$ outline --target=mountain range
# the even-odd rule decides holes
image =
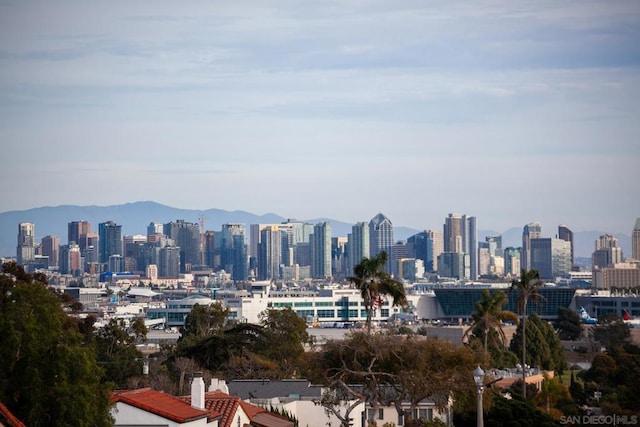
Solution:
[[[146,234],[146,228],[150,222],[166,223],[180,219],[190,222],[198,223],[200,217],[204,217],[205,229],[218,231],[224,223],[254,224],[259,223],[281,223],[288,218],[272,213],[258,215],[244,211],[228,211],[219,209],[193,210],[176,208],[150,201],[140,201],[121,205],[103,206],[86,206],[64,205],[52,207],[42,207],[18,211],[9,211],[0,213],[0,256],[15,257],[16,251],[18,224],[22,222],[35,223],[36,241],[47,235],[55,235],[60,237],[61,244],[67,244],[67,226],[69,222],[84,220],[91,222],[92,232],[97,232],[99,223],[111,220],[122,226],[122,234]],[[590,257],[594,249],[594,242],[601,235],[607,233],[602,231],[582,231],[574,233],[574,252],[576,257]],[[503,247],[520,247],[522,239],[522,226],[510,228],[502,233],[491,230],[478,230],[478,241],[484,241],[485,236],[502,235]],[[329,218],[295,218],[313,224],[325,221],[330,222],[333,236],[347,236],[350,232],[353,224]],[[404,240],[421,230],[394,225],[394,237],[397,241]],[[624,254],[630,256],[631,236],[620,233],[609,233],[617,237]]]

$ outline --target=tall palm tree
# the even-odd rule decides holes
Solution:
[[[517,307],[521,314],[522,330],[522,366],[523,396],[526,396],[526,333],[527,305],[529,300],[537,304],[538,300],[545,299],[538,293],[538,289],[545,284],[540,279],[538,270],[526,270],[522,269],[519,280],[514,279],[511,284],[509,292],[518,291],[517,303]]]
[[[384,270],[387,260],[387,253],[383,251],[371,258],[363,258],[359,264],[354,267],[354,276],[348,278],[360,291],[363,299],[367,317],[366,321],[367,331],[370,332],[371,326],[371,321],[373,312],[381,302],[383,296],[389,296],[393,299],[392,306],[403,306],[407,304],[406,296],[403,284],[395,280]]]
[[[488,353],[488,338],[492,330],[496,330],[503,346],[506,344],[506,337],[502,327],[502,322],[508,320],[517,321],[516,313],[506,310],[502,310],[502,306],[507,303],[507,295],[502,291],[498,291],[491,294],[487,288],[482,291],[482,299],[476,303],[475,310],[472,314],[472,324],[465,332],[463,338],[468,336],[475,329],[479,327],[482,329],[485,354],[485,357]]]

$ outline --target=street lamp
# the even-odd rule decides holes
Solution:
[[[477,427],[483,427],[483,411],[482,398],[484,386],[484,382],[485,372],[478,366],[473,372],[474,381],[476,386],[477,392]]]

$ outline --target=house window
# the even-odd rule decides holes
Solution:
[[[378,413],[378,419],[382,420],[383,418],[384,420],[384,410],[383,408],[379,408]]]
[[[429,408],[421,408],[413,411],[413,416],[414,420],[431,421],[433,420],[433,409]]]

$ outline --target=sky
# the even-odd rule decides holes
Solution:
[[[237,210],[302,219],[326,217],[348,222],[367,221],[381,211],[397,226],[440,229],[447,213],[457,212],[477,216],[478,229],[501,231],[539,220],[547,231],[562,223],[577,231],[600,230],[630,234],[640,210],[640,1],[608,1],[374,1],[111,1],[107,2],[0,0],[0,186],[0,212],[69,204],[102,206],[149,200],[180,208]]]

